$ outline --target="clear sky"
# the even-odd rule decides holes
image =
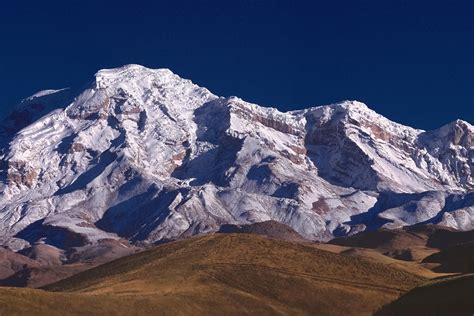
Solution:
[[[166,67],[221,96],[236,95],[248,101],[285,110],[331,103],[347,99],[356,99],[367,103],[371,108],[393,120],[419,128],[432,129],[458,118],[474,123],[474,0],[345,0],[282,1],[236,0],[204,1],[194,0],[144,1],[87,1],[27,1],[1,1],[0,6],[0,112],[8,111],[17,101],[42,89],[80,86],[89,81],[98,69],[136,63],[155,68]]]

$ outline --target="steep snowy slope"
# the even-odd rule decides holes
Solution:
[[[216,231],[224,224],[243,224],[271,220],[287,224],[307,238],[325,240],[335,236],[383,226],[390,228],[432,222],[466,230],[473,229],[474,203],[472,192],[474,185],[474,128],[466,122],[456,121],[435,131],[426,132],[396,124],[368,109],[364,104],[352,101],[285,113],[246,102],[234,97],[222,99],[165,69],[152,70],[136,65],[128,65],[120,68],[99,71],[88,88],[78,92],[72,90],[44,91],[25,100],[1,123],[0,134],[2,146],[0,188],[0,243],[16,250],[40,241],[61,248],[76,247],[106,239],[123,237],[140,244]]]

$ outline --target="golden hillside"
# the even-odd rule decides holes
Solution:
[[[369,314],[397,298],[402,293],[422,283],[426,279],[390,266],[356,257],[327,252],[314,247],[312,243],[287,242],[255,235],[239,234],[218,234],[184,240],[162,245],[150,250],[119,259],[76,275],[40,290],[4,288],[0,290],[0,314],[52,315],[77,314],[103,315],[108,314],[161,314],[287,314],[352,315]]]

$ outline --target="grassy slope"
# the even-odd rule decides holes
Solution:
[[[474,312],[474,274],[461,275],[433,280],[413,289],[379,311],[375,314],[380,316],[385,315],[466,315],[471,316]]]
[[[132,309],[138,314],[240,314],[244,313],[277,314],[368,314],[395,299],[402,293],[426,280],[401,270],[359,258],[326,252],[303,243],[286,242],[253,235],[240,234],[236,235],[214,235],[194,238],[163,245],[151,250],[123,258],[84,272],[48,287],[48,291],[27,289],[0,289],[0,313],[46,314],[70,312],[68,314],[129,314]]]
[[[438,273],[426,268],[418,262],[398,260],[382,254],[376,250],[365,248],[354,248],[329,244],[315,244],[314,247],[334,253],[338,253],[350,256],[356,256],[372,262],[382,263],[397,269],[403,270],[409,273],[414,274],[429,279],[438,278],[444,276],[451,275],[454,273]]]

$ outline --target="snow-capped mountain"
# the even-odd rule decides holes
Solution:
[[[473,229],[474,209],[474,127],[468,123],[459,120],[433,131],[418,130],[395,123],[379,115],[360,102],[350,101],[285,113],[246,102],[236,97],[221,98],[166,69],[151,70],[135,64],[119,68],[99,71],[86,89],[78,92],[70,89],[41,91],[20,103],[0,125],[1,156],[0,199],[0,243],[16,251],[39,241],[62,248],[94,243],[100,240],[124,238],[140,244],[216,231],[224,224],[244,224],[269,220],[285,223],[307,238],[321,240],[383,226],[390,228],[430,222],[465,230]]]

